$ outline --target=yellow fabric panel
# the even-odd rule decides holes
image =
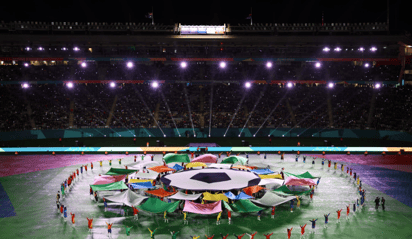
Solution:
[[[263,179],[273,178],[278,179],[282,179],[282,178],[281,174],[271,174],[269,175],[259,175],[260,178]]]
[[[223,194],[213,194],[206,192],[202,194],[204,195],[203,199],[209,201],[216,201],[225,200],[223,201],[228,202],[228,198]]]
[[[192,163],[188,163],[186,166],[186,168],[201,167],[206,167],[208,166],[204,163],[200,162],[194,162]]]
[[[147,182],[151,182],[154,180],[146,179],[131,179],[130,178],[129,183],[138,183]]]

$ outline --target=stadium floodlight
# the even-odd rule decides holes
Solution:
[[[26,47],[25,49],[26,51],[30,51],[32,49],[30,47]]]
[[[363,52],[365,49],[362,47],[361,47],[357,50]]]
[[[24,66],[27,67],[30,65],[28,63],[24,63]]]
[[[156,82],[153,82],[152,85],[153,88],[156,88],[160,85]]]
[[[110,87],[114,88],[116,86],[115,82],[111,82],[110,85]]]
[[[281,136],[284,137],[284,135]]]
[[[254,138],[256,135],[253,135]]]
[[[242,136],[240,135],[239,133],[238,137]]]
[[[294,85],[290,82],[288,82],[287,85],[288,88],[290,88]]]
[[[210,133],[209,136],[210,137],[211,137]]]
[[[221,67],[219,68],[225,68],[226,66],[226,62],[220,62],[219,66]]]
[[[226,137],[226,135],[223,136]]]
[[[326,47],[324,48],[323,49],[324,52],[329,52],[330,50],[330,48]]]
[[[130,62],[130,60],[127,64],[128,69],[129,68],[132,68],[133,66],[133,62]]]
[[[165,133],[164,136],[165,137],[166,137]]]
[[[181,64],[180,64],[182,68],[186,68],[187,67],[187,63],[185,62],[181,62]]]
[[[333,88],[334,87],[334,83],[329,83],[328,86],[329,88]]]
[[[70,88],[74,87],[73,86],[73,84],[74,83],[71,82],[67,83],[67,87]]]
[[[22,88],[29,88],[29,84],[27,83],[23,83],[22,86]]]
[[[82,62],[81,65],[84,69],[87,65],[85,62]]]
[[[77,47],[74,47],[73,49],[74,51],[78,51],[81,50]]]
[[[376,83],[375,86],[375,88],[379,89],[381,86],[381,84],[380,83]]]
[[[377,51],[377,48],[376,47],[373,47],[369,50],[373,52]]]
[[[60,50],[66,51],[68,49],[64,47]]]
[[[42,51],[45,49],[42,47],[38,47],[37,50]]]
[[[246,82],[245,85],[246,88],[250,88],[251,87],[251,83],[250,82]]]
[[[337,47],[333,50],[336,52],[340,52],[342,49],[339,47]]]
[[[320,68],[321,67],[321,63],[319,62],[318,61],[315,65],[316,68]]]
[[[272,62],[267,62],[266,65],[267,68],[271,68],[272,66]]]
[[[370,66],[369,63],[365,63],[364,67],[365,65],[365,68],[368,68]]]

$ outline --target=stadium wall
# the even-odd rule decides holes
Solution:
[[[197,138],[207,138],[209,134],[209,129],[191,128],[178,128],[180,129],[164,128],[161,129],[141,128],[128,129],[124,128],[85,128],[83,129],[39,130],[11,131],[12,132],[0,132],[0,141],[23,140],[62,138],[105,137],[165,137],[187,137],[194,137],[195,134]],[[289,137],[311,137],[334,138],[351,138],[374,139],[382,139],[412,142],[412,135],[405,132],[393,131],[367,130],[349,129],[328,129],[278,128],[279,129],[264,128],[260,129],[256,128],[246,128],[242,130],[241,128],[232,128],[228,130],[225,128],[212,128],[210,132],[211,137],[237,137],[258,137]]]

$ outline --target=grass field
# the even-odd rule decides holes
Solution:
[[[315,192],[313,203],[309,201],[307,196],[303,198],[301,209],[290,214],[288,203],[276,208],[275,220],[270,218],[270,208],[266,209],[262,217],[262,221],[257,221],[256,213],[246,214],[232,214],[232,225],[227,224],[227,215],[223,212],[221,225],[216,225],[216,215],[207,216],[190,214],[188,217],[189,225],[183,225],[183,216],[178,214],[168,214],[170,223],[163,223],[163,215],[159,215],[141,212],[137,222],[133,220],[131,215],[124,217],[119,214],[121,206],[111,208],[107,213],[89,198],[89,185],[98,174],[106,172],[110,167],[106,161],[101,169],[95,163],[95,169],[83,174],[63,202],[67,207],[69,212],[76,213],[76,225],[73,229],[68,219],[67,223],[57,212],[55,197],[61,182],[80,165],[77,165],[4,177],[0,178],[0,182],[7,193],[15,210],[16,216],[0,218],[0,238],[107,238],[107,228],[105,222],[114,222],[112,238],[126,238],[124,225],[133,226],[130,238],[150,238],[148,228],[158,228],[158,239],[171,238],[169,230],[180,231],[178,238],[189,238],[193,236],[215,235],[218,239],[221,233],[238,234],[258,232],[256,239],[264,238],[263,233],[274,233],[272,238],[287,238],[286,228],[293,227],[292,238],[300,237],[299,225],[307,224],[311,218],[318,218],[315,234],[308,233],[312,229],[308,223],[306,230],[309,238],[412,238],[412,209],[366,184],[362,184],[366,192],[366,205],[353,216],[352,208],[349,222],[345,220],[345,213],[346,205],[355,201],[358,195],[355,184],[345,174],[341,175],[340,171],[322,169],[319,160],[313,168],[308,162],[295,164],[293,155],[287,155],[284,163],[277,159],[265,160],[258,156],[251,156],[250,163],[266,163],[275,168],[284,167],[286,172],[297,173],[302,173],[306,171],[322,177],[318,188]],[[375,210],[373,201],[376,196],[385,196],[387,207],[386,211]],[[88,233],[86,217],[94,217],[94,227],[92,235]],[[323,229],[324,213],[330,213],[329,229]],[[343,209],[341,223],[336,223],[336,209]],[[123,164],[131,163],[133,159],[129,157]],[[155,160],[160,160],[160,156],[156,156]],[[114,166],[118,166],[117,161]],[[377,178],[372,180],[381,180]]]

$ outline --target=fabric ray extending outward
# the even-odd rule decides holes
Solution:
[[[298,196],[305,195],[309,194],[311,190],[303,191],[292,191],[285,185],[284,185],[272,191],[275,193],[282,196],[289,196],[294,195]]]
[[[205,204],[201,204],[188,201],[185,201],[185,203],[183,211],[188,212],[199,214],[213,214],[218,213],[222,211],[221,201],[215,202],[216,203]]]
[[[243,165],[245,165],[247,163],[248,159],[243,157],[235,156],[231,156],[226,158],[220,163],[225,164],[234,164],[238,162],[239,162]]]
[[[130,169],[116,168],[112,168],[104,175],[124,175],[131,174],[137,171],[137,170]]]
[[[203,194],[203,199],[209,201],[218,201],[222,200],[228,202],[228,197],[227,199],[226,195],[222,194],[213,194],[206,192],[204,193]]]
[[[206,154],[202,155],[193,159],[192,162],[196,162],[211,163],[216,163],[217,161],[217,156],[210,154]]]
[[[157,166],[161,165],[161,163],[156,161],[149,161],[145,160],[143,161],[137,162],[135,163],[127,164],[129,170],[130,169],[143,170],[146,166],[146,168],[150,167]]]
[[[147,191],[145,191],[146,193],[159,197],[167,197],[175,194],[177,192],[168,192],[163,189],[164,188],[159,188],[159,189]]]
[[[253,172],[260,175],[273,174],[274,172],[272,170],[268,169],[252,169],[254,170],[250,170]]]
[[[292,186],[311,186],[316,185],[316,182],[314,180],[305,178],[298,178],[293,176],[289,176],[285,181],[285,185]]]
[[[174,212],[178,206],[180,201],[178,201],[173,203],[169,203],[159,200],[161,199],[155,198],[148,198],[146,202],[139,206],[137,207],[140,208],[142,210],[154,213],[162,213],[166,211],[170,213]]]
[[[205,163],[199,162],[191,162],[193,163],[188,163],[186,166],[186,168],[190,168],[201,167],[205,167],[206,169],[207,165]]]
[[[163,159],[166,163],[166,164],[173,163],[189,163],[190,161],[189,156],[186,154],[180,154],[168,153],[170,154],[166,154]]]
[[[117,182],[108,184],[96,185],[90,185],[93,191],[106,191],[117,190],[128,189],[127,185],[122,181]]]
[[[259,175],[260,178],[265,179],[273,178],[274,179],[282,179],[282,178],[281,174],[270,174],[268,175]]]
[[[139,170],[141,171],[134,173],[136,174],[131,174],[131,177],[139,179],[148,179],[152,180],[157,178],[159,174],[160,173],[151,170],[145,169],[147,170]]]
[[[126,175],[110,176],[112,175],[103,175],[96,177],[94,180],[93,185],[109,184],[112,183],[124,180],[126,177]]]
[[[130,207],[138,205],[144,200],[148,198],[148,197],[140,195],[137,194],[129,189],[119,194],[114,195],[105,197],[105,199],[113,202],[120,203],[124,204]]]
[[[161,180],[165,185],[170,186],[176,187],[181,189],[185,189],[199,191],[217,191],[237,189],[258,185],[261,179],[255,174],[250,172],[227,169],[222,169],[208,168],[206,169],[197,169],[178,172],[171,174],[163,176]]]
[[[142,182],[140,183],[134,183],[130,184],[133,188],[134,189],[150,189],[154,188],[154,187],[151,182]]]
[[[274,193],[270,192],[266,192],[266,194],[261,198],[256,200],[252,199],[251,201],[260,205],[267,206],[276,206],[284,203],[294,199],[297,197],[293,196],[289,196],[285,197],[279,196]]]
[[[149,168],[149,169],[158,173],[162,173],[171,171],[175,171],[175,169],[170,168],[166,166],[157,166],[153,167]]]
[[[269,178],[267,179],[261,179],[260,183],[259,184],[259,185],[263,185],[278,186],[278,187],[283,185],[284,184],[284,180],[280,179],[277,179]]]
[[[167,198],[170,198],[168,199],[183,200],[187,200],[191,201],[196,200],[202,195],[201,193],[197,194],[186,194],[180,191],[175,194]]]
[[[226,196],[230,199],[234,200],[247,199],[252,199],[253,197],[248,195],[243,192],[242,191],[239,195],[235,195],[231,192],[226,192],[225,195]]]
[[[316,177],[312,175],[307,171],[308,172],[306,172],[302,174],[296,175],[291,173],[285,172],[285,175],[290,176],[295,176],[293,177],[304,179],[304,178],[311,179],[319,178],[320,177]]]
[[[171,168],[177,171],[179,171],[184,169],[184,167],[178,164],[176,164]]]
[[[248,195],[252,196],[252,194],[259,192],[261,190],[266,189],[260,186],[256,185],[255,186],[251,186],[243,189],[244,192]]]
[[[224,203],[225,208],[226,208],[231,211],[236,212],[242,213],[257,212],[261,210],[263,210],[263,208],[257,206],[248,200],[239,200],[234,203],[230,204]]]

